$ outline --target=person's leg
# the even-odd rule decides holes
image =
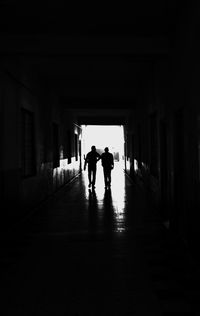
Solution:
[[[109,186],[109,170],[110,169],[106,168],[106,185]]]
[[[103,168],[104,180],[105,188],[106,186],[106,173],[105,168]]]
[[[92,171],[90,167],[88,165],[88,174],[89,186],[90,186],[92,182],[91,179],[91,173]]]
[[[93,174],[92,185],[95,186],[96,180],[96,167],[94,167],[92,171]]]
[[[111,169],[109,169],[108,172],[108,184],[110,187],[111,183]]]

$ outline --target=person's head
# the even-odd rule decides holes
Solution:
[[[107,147],[105,147],[104,151],[107,152],[109,151],[109,148]]]
[[[92,151],[96,151],[96,147],[93,145],[91,148]]]

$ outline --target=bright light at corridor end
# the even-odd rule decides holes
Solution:
[[[101,153],[103,152],[105,147],[108,147],[110,152],[114,154],[116,159],[120,161],[124,156],[124,129],[122,125],[82,125],[82,132],[83,150],[83,154],[85,155],[91,150],[91,146],[95,145],[97,150],[100,154]]]

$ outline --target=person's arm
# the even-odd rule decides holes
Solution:
[[[98,153],[97,157],[97,161],[99,161],[101,159],[101,155]]]

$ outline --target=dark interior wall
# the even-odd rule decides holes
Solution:
[[[80,159],[79,155],[75,160],[75,148],[78,149],[75,145],[75,132],[79,140],[80,130],[75,127],[73,119],[68,112],[67,116],[67,120],[63,113],[62,109],[59,105],[55,94],[47,88],[39,87],[35,90],[36,84],[31,89],[30,80],[22,80],[23,76],[19,78],[12,74],[10,66],[9,71],[2,70],[1,75],[1,103],[0,107],[2,116],[1,135],[1,145],[3,149],[1,152],[1,183],[2,203],[5,209],[5,217],[14,221],[44,200],[59,188],[72,179],[79,171]],[[71,144],[70,153],[64,152],[64,148],[68,147],[69,138],[65,135],[70,131],[70,140]]]
[[[185,165],[186,177],[186,184],[185,186],[187,190],[186,200],[185,207],[186,205],[187,228],[190,243],[196,245],[199,241],[200,237],[198,224],[199,220],[199,211],[200,205],[199,200],[200,190],[199,167],[199,118],[200,110],[199,103],[200,105],[199,84],[200,84],[199,77],[200,66],[199,57],[200,50],[199,45],[199,33],[200,29],[199,25],[200,11],[199,3],[193,11],[185,38],[185,43],[183,42],[185,49],[185,53],[183,56],[185,68],[182,71],[182,75],[184,74],[185,83],[184,90],[184,94],[187,122],[186,128],[187,132],[186,141]]]
[[[18,96],[19,88],[13,81],[5,72],[1,72],[1,114],[2,114],[1,121],[1,177],[2,197],[1,201],[2,205],[2,217],[4,218],[8,212],[12,215],[14,215],[16,211],[16,206],[19,202],[20,189],[19,184],[20,175],[18,150],[19,144],[19,132],[18,128],[19,124]]]
[[[3,148],[4,138],[4,118],[3,120],[4,114],[4,109],[3,105],[4,101],[4,91],[3,84],[4,80],[3,79],[3,75],[1,71],[0,73],[0,148]],[[1,150],[0,159],[0,186],[1,198],[2,198],[4,190],[3,173],[3,156],[2,154],[3,150]]]
[[[198,227],[199,217],[199,172],[199,77],[199,48],[197,44],[198,40],[197,36],[199,29],[198,23],[199,15],[199,7],[197,11],[193,10],[184,16],[185,20],[181,22],[177,34],[177,39],[174,46],[170,52],[167,60],[160,60],[153,64],[153,68],[152,83],[150,75],[150,81],[146,106],[143,106],[142,111],[137,110],[135,120],[136,124],[134,133],[136,134],[136,156],[142,161],[146,160],[147,165],[150,171],[150,178],[159,181],[148,182],[157,197],[161,214],[163,211],[163,219],[169,219],[172,228],[179,232],[185,240],[199,240],[199,231]],[[140,150],[140,137],[142,140]],[[137,130],[136,126],[140,126]]]
[[[170,108],[171,116],[168,118],[172,120],[170,132],[172,154],[171,158],[170,167],[171,182],[173,186],[172,194],[174,210],[171,219],[175,227],[186,240],[192,240],[199,239],[199,233],[196,224],[199,220],[199,216],[198,212],[199,204],[195,197],[195,192],[199,191],[199,186],[197,178],[198,170],[198,159],[197,154],[198,143],[197,139],[198,137],[197,124],[199,109],[199,78],[198,74],[199,66],[199,58],[198,56],[199,48],[197,48],[199,27],[198,23],[199,17],[199,5],[196,5],[193,9],[185,14],[185,18],[180,25],[177,34],[179,36],[176,43],[174,56],[171,60],[173,66],[171,71],[172,75],[170,94],[171,103]]]
[[[157,59],[152,63],[151,72],[148,73],[148,84],[146,87],[146,96],[141,103],[138,102],[131,121],[128,125],[127,135],[134,134],[134,141],[131,145],[127,144],[128,148],[133,152],[130,155],[130,164],[134,166],[134,159],[138,161],[139,170],[138,174],[147,186],[154,204],[158,209],[164,220],[169,220],[171,228],[177,231],[188,242],[200,239],[198,223],[199,223],[200,182],[199,169],[200,163],[199,138],[200,140],[199,125],[200,109],[199,104],[200,100],[199,87],[199,69],[200,71],[198,38],[199,26],[199,6],[196,6],[196,11],[193,7],[182,15],[176,34],[175,39],[171,44],[167,58]],[[132,175],[135,176],[135,169]]]

